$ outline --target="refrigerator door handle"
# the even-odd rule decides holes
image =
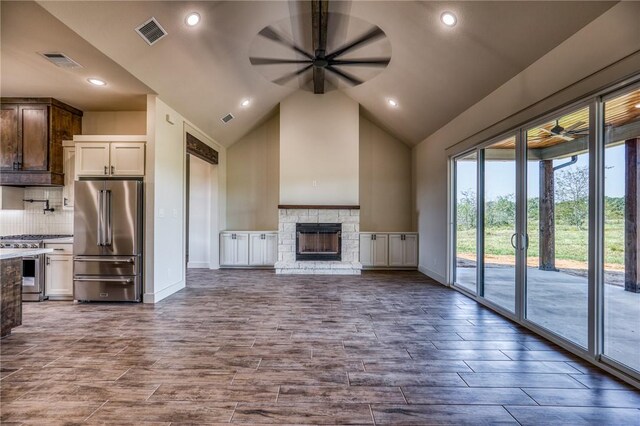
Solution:
[[[134,282],[134,278],[111,278],[103,277],[101,278],[77,277],[72,280],[74,281],[97,282],[119,282],[127,284],[130,284]]]
[[[113,234],[112,225],[112,199],[110,190],[105,190],[105,207],[104,211],[105,223],[104,246],[108,246],[112,245],[112,238]]]
[[[98,209],[97,232],[97,246],[104,246],[103,239],[103,211],[104,211],[103,207],[104,201],[103,190],[99,190],[97,194],[98,200]]]

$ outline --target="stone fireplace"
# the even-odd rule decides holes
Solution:
[[[355,206],[283,206],[279,206],[278,260],[275,266],[277,274],[334,274],[353,275],[360,274],[362,266],[359,260],[359,232],[360,210]]]

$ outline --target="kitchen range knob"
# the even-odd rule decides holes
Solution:
[[[38,248],[38,244],[32,243],[30,247],[33,248]]]
[[[22,248],[28,248],[28,244],[22,244]]]

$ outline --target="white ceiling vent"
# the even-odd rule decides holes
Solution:
[[[41,53],[41,55],[55,65],[62,68],[69,69],[78,68],[82,68],[82,66],[72,59],[64,54],[59,52],[48,52],[44,53]]]
[[[167,33],[154,17],[152,17],[134,30],[150,45],[154,44],[167,35]]]
[[[222,122],[226,124],[231,121],[235,117],[230,113],[221,118]]]

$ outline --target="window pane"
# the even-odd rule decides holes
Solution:
[[[475,152],[455,161],[455,173],[456,195],[455,205],[456,229],[456,263],[454,283],[474,292],[476,291],[477,238],[476,234],[477,222],[477,156]]]
[[[640,372],[640,294],[638,244],[638,216],[639,212],[638,195],[640,188],[640,89],[605,103],[605,177],[604,224],[604,354],[609,357]]]
[[[484,297],[502,307],[515,312],[515,250],[511,243],[511,239],[515,232],[516,207],[515,202],[516,180],[515,151],[515,136],[493,144],[484,150]]]
[[[526,318],[541,326],[583,347],[587,346],[588,285],[589,181],[589,161],[588,146],[589,120],[588,107],[555,119],[527,132],[527,230],[529,241],[527,256],[527,281]]]

